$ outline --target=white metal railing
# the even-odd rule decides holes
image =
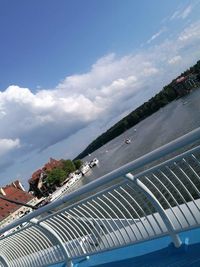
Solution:
[[[0,266],[41,267],[65,261],[68,266],[73,266],[73,259],[82,258],[97,253],[152,239],[166,235],[170,235],[175,246],[179,247],[181,243],[179,236],[180,232],[200,226],[200,146],[191,147],[195,142],[200,140],[200,128],[178,139],[104,176],[52,203],[35,211],[0,230],[0,234],[6,235],[0,239]],[[13,229],[27,221],[27,225],[14,232]],[[185,147],[184,152],[177,152]],[[175,152],[177,156],[171,156]],[[162,157],[166,158],[162,163]]]

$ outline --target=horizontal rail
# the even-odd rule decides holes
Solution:
[[[189,133],[160,147],[153,151],[148,153],[129,163],[109,173],[94,181],[93,181],[79,189],[52,203],[47,206],[42,207],[34,212],[27,215],[23,218],[21,218],[0,230],[0,234],[13,228],[20,224],[25,223],[23,222],[28,221],[31,219],[39,216],[44,213],[55,209],[61,205],[74,198],[80,195],[84,194],[117,178],[125,174],[138,169],[147,164],[151,163],[156,160],[186,146],[196,141],[200,140],[200,128],[197,128]]]
[[[167,235],[171,236],[176,247],[180,247],[181,241],[177,233],[200,226],[200,146],[189,149],[172,157],[171,154],[184,147],[192,144],[200,139],[200,128],[161,147],[88,184],[64,197],[35,211],[0,230],[0,234],[10,230],[25,222],[30,222],[27,226],[0,239],[0,263],[4,262],[4,266],[40,266],[48,265],[65,260],[68,266],[73,266],[72,259],[88,256],[97,253],[156,238]],[[137,173],[135,172],[151,163],[162,159],[170,154],[170,159]],[[14,254],[9,253],[17,246]],[[42,241],[38,242],[40,235]],[[82,195],[82,200],[78,198]]]

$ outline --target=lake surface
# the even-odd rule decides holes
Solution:
[[[188,95],[172,102],[152,115],[124,133],[92,153],[91,155],[84,158],[83,161],[89,161],[96,157],[99,159],[99,166],[94,167],[77,185],[79,187],[92,181],[113,170],[118,168],[131,161],[185,134],[196,128],[200,127],[200,88]],[[125,144],[124,141],[127,138],[131,138],[132,142],[129,144]]]

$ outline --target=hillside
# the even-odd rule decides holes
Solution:
[[[115,124],[109,129],[98,137],[91,143],[87,147],[87,148],[78,155],[75,159],[80,159],[91,153],[105,144],[114,138],[118,136],[127,130],[154,113],[164,106],[180,97],[184,96],[190,92],[195,88],[200,86],[200,59],[195,65],[191,67],[181,74],[176,78],[169,84],[163,87],[161,91],[153,97],[130,113],[125,117]]]

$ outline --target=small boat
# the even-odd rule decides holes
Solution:
[[[90,167],[88,163],[86,163],[82,165],[80,169],[80,170],[82,174],[83,175],[89,171],[90,169]]]
[[[91,161],[90,161],[89,165],[91,168],[95,166],[99,163],[99,160],[96,158],[95,158]]]
[[[82,173],[80,171],[76,171],[78,172],[75,172],[77,180],[78,178],[79,180],[82,176]]]
[[[130,144],[131,143],[131,139],[130,138],[126,138],[128,139],[124,139],[126,140],[124,141],[126,144]]]

